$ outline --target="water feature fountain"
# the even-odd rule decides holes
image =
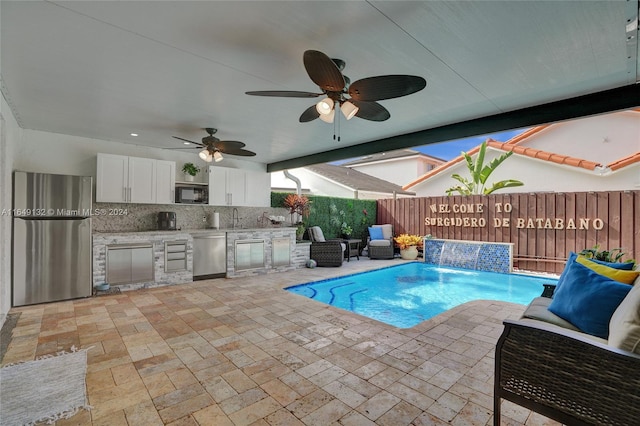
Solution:
[[[513,271],[513,244],[509,243],[485,242],[468,241],[460,240],[426,239],[424,242],[424,262],[439,265],[486,271],[509,273]]]

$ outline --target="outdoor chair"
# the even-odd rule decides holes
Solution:
[[[393,228],[391,224],[384,224],[382,225],[374,225],[369,228],[369,236],[367,248],[368,248],[368,255],[370,259],[394,259]]]
[[[308,229],[309,238],[311,242],[310,251],[310,258],[316,262],[317,266],[342,266],[346,245],[341,239],[325,239],[322,229],[318,226],[313,226]]]

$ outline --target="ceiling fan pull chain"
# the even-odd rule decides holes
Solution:
[[[338,102],[338,111],[336,112],[335,113],[337,124],[337,125],[338,131],[337,129],[338,136],[337,140],[339,143],[341,139],[340,136],[340,105]]]

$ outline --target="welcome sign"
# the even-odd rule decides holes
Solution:
[[[486,217],[487,207],[482,203],[476,203],[428,204],[431,215],[424,218],[424,225],[432,227],[448,227],[481,228],[488,226],[508,228],[514,226],[519,229],[525,229],[586,230],[590,229],[601,230],[605,224],[601,218],[580,217],[576,218],[526,217],[510,217],[514,205],[508,202],[494,202],[492,206],[495,216],[489,222]],[[451,213],[460,216],[450,217]]]

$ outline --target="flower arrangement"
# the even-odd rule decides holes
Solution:
[[[402,250],[403,250],[411,246],[421,247],[423,243],[423,237],[418,235],[405,234],[401,234],[393,239],[398,246]]]
[[[310,210],[311,201],[304,195],[290,194],[284,199],[284,206],[289,209],[293,222],[293,217],[294,213],[298,214],[302,217],[308,217]]]

